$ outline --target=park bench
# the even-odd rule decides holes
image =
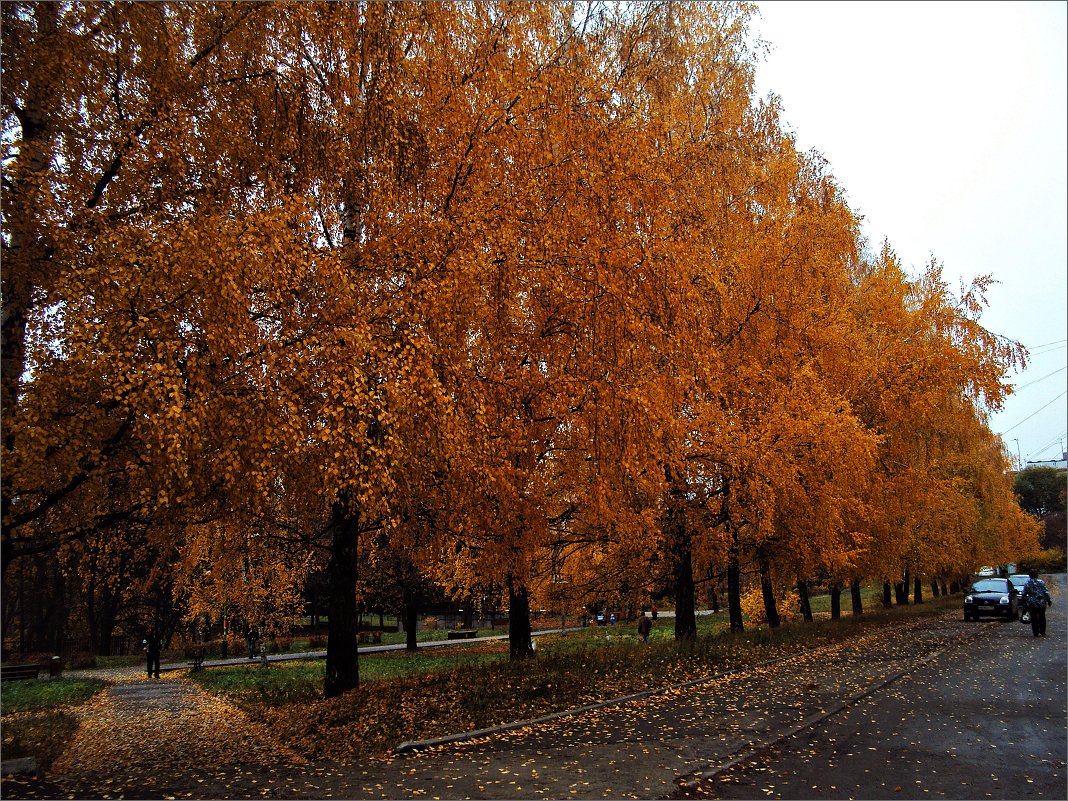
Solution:
[[[193,671],[198,671],[203,668],[203,664],[207,649],[201,646],[190,646],[185,649],[185,657],[190,660]]]
[[[382,637],[382,630],[374,629],[369,630],[363,630],[359,632],[359,643],[363,644],[371,642],[370,643],[380,644]]]
[[[39,677],[40,666],[36,664],[21,664],[19,665],[6,665],[0,666],[0,681],[19,680],[33,680]]]
[[[453,640],[454,639],[471,639],[476,637],[477,633],[477,629],[454,629],[447,632],[447,639]]]

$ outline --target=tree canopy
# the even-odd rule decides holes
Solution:
[[[692,635],[694,580],[754,562],[771,588],[821,574],[840,580],[955,574],[1035,548],[1036,528],[1015,503],[1004,447],[987,425],[1025,351],[982,327],[987,277],[953,293],[936,262],[911,276],[887,243],[873,253],[825,160],[797,149],[775,97],[755,97],[748,3],[324,3],[100,4],[12,2],[3,4],[3,567],[65,547],[79,570],[110,577],[128,550],[186,614],[290,617],[311,571],[330,577],[329,695],[357,684],[355,611],[363,569],[426,577],[464,598],[499,593],[519,619],[530,600],[578,607],[596,598],[636,604],[667,583],[675,588],[680,638]],[[513,656],[528,656],[529,623],[513,626]]]

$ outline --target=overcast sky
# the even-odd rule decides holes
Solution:
[[[875,248],[885,238],[914,275],[934,257],[952,286],[987,273],[996,279],[983,320],[989,330],[1023,343],[1032,353],[1028,369],[1011,377],[1018,390],[990,421],[1012,454],[1027,459],[1056,459],[1068,441],[1068,373],[1066,369],[1068,244],[1068,2],[812,2],[764,0],[750,29],[770,46],[757,74],[757,92],[782,97],[785,119],[802,149],[816,148],[828,159],[853,208],[865,217],[864,233]]]

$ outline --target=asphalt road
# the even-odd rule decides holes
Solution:
[[[1068,694],[1066,687],[1068,645],[1066,576],[1047,577],[1055,603],[1048,613],[1048,637],[1034,638],[1028,624],[987,621],[970,624],[991,627],[990,635],[950,648],[926,670],[911,673],[845,711],[726,772],[710,778],[699,787],[703,797],[730,799],[778,798],[797,799],[987,799],[1065,799],[1068,750]]]

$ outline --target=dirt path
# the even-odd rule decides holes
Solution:
[[[270,779],[273,775],[305,771],[304,760],[277,742],[267,729],[230,704],[202,691],[178,673],[149,681],[141,672],[112,674],[113,684],[75,712],[82,721],[74,740],[48,771],[60,785],[80,795],[78,788],[93,788],[94,796],[104,798],[230,797],[235,786],[241,787],[240,796],[262,785],[265,798],[275,795]]]

